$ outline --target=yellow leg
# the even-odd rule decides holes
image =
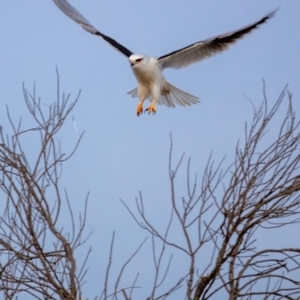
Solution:
[[[136,109],[136,113],[138,117],[139,116],[143,113],[143,104],[144,100],[143,100],[141,101],[140,101]]]
[[[145,111],[148,111],[148,115],[149,114],[151,113],[156,114],[156,110],[155,105],[156,105],[156,101],[153,101],[151,104]]]

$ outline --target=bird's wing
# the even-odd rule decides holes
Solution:
[[[220,52],[227,49],[228,47],[246,34],[257,28],[260,25],[264,23],[268,20],[273,17],[278,9],[277,9],[262,18],[258,21],[252,24],[235,31],[225,34],[214,37],[203,41],[197,42],[188,46],[157,58],[158,63],[161,65],[162,69],[167,68],[181,68],[200,61],[204,59]]]
[[[113,39],[108,36],[107,36],[99,31],[87,20],[72,6],[65,0],[53,0],[56,5],[69,17],[73,20],[80,25],[88,32],[94,35],[98,36],[104,40],[127,57],[129,57],[134,53]]]

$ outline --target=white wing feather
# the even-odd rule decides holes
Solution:
[[[252,24],[235,31],[215,37],[202,41],[193,44],[183,48],[162,56],[157,59],[162,68],[181,68],[200,61],[211,56],[221,52],[229,48],[229,46],[248,33],[255,29],[260,25],[264,23],[275,15],[277,9],[262,18],[258,21]]]
[[[101,38],[107,42],[117,50],[119,51],[126,56],[129,57],[134,53],[113,39],[106,35],[102,33],[97,29],[71,5],[65,0],[53,0],[55,4],[59,7],[59,9],[74,21],[80,25],[82,26],[82,28],[88,32]]]
[[[53,0],[54,2],[60,9],[62,11],[69,17],[84,28],[87,31],[92,34],[96,34],[98,31],[91,23],[72,6],[66,1],[64,0]]]

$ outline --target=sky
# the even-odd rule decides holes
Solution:
[[[142,191],[149,216],[160,225],[169,206],[168,159],[171,132],[174,145],[174,161],[178,160],[182,152],[192,157],[192,170],[201,174],[211,151],[216,162],[227,156],[225,164],[232,162],[234,155],[234,148],[239,138],[243,138],[245,121],[251,121],[252,107],[245,94],[258,106],[263,99],[263,78],[266,84],[266,90],[269,102],[273,104],[286,84],[297,100],[300,94],[300,24],[299,20],[300,2],[272,0],[189,1],[167,0],[163,1],[69,0],[99,31],[114,38],[133,52],[156,56],[160,56],[195,42],[242,27],[257,20],[275,8],[281,7],[274,18],[221,54],[180,70],[167,70],[163,73],[172,84],[187,92],[200,98],[201,103],[195,106],[171,108],[157,105],[157,115],[135,116],[137,100],[126,94],[137,85],[126,58],[100,39],[89,34],[60,11],[52,1],[26,0],[0,0],[0,124],[9,132],[5,108],[7,104],[15,121],[22,115],[25,128],[32,124],[23,99],[22,82],[30,91],[35,81],[36,92],[47,105],[56,100],[56,66],[59,72],[61,90],[75,99],[77,92],[81,90],[80,100],[60,133],[63,149],[69,150],[78,137],[72,122],[74,116],[79,133],[85,131],[84,137],[74,157],[66,163],[63,170],[62,187],[67,189],[76,211],[82,209],[85,196],[90,191],[90,200],[88,212],[88,227],[96,230],[88,242],[93,249],[89,264],[89,272],[84,290],[91,298],[100,293],[103,276],[102,270],[106,263],[112,232],[116,230],[116,267],[130,255],[148,234],[136,226],[119,199],[134,208],[134,198]],[[146,252],[140,254],[133,266],[137,267],[146,260],[144,267],[150,270],[146,256],[151,246],[148,241]],[[183,192],[185,184],[184,180],[178,182],[178,190]],[[295,100],[295,109],[299,111],[300,103]],[[286,241],[283,236],[279,241],[284,245]],[[78,253],[80,261],[82,253]]]

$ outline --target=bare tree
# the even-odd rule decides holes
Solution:
[[[28,109],[36,124],[34,128],[23,130],[21,120],[15,125],[7,108],[7,114],[13,133],[6,136],[0,126],[0,186],[4,196],[1,201],[0,232],[0,290],[4,299],[14,299],[19,295],[30,294],[32,299],[79,299],[81,295],[81,287],[86,272],[85,261],[79,267],[73,252],[84,243],[89,234],[85,237],[83,233],[86,222],[87,197],[85,201],[84,212],[77,221],[74,217],[67,192],[61,189],[59,183],[62,172],[62,164],[73,155],[83,135],[80,135],[70,154],[63,153],[61,145],[57,136],[63,124],[78,101],[79,93],[74,102],[70,104],[70,96],[60,96],[58,72],[57,75],[57,101],[47,108],[35,94],[35,87],[32,94],[23,86],[24,97]],[[37,139],[33,147],[29,147],[25,139],[33,136]],[[34,152],[35,159],[28,162],[28,152]],[[69,224],[67,225],[60,220],[69,214]],[[69,230],[64,228],[69,226]]]
[[[148,299],[164,299],[171,295],[173,300],[184,294],[187,300],[210,299],[300,299],[300,248],[294,248],[287,245],[281,248],[259,248],[258,232],[263,233],[267,231],[275,236],[279,227],[291,226],[300,222],[300,182],[299,163],[300,138],[299,121],[296,117],[293,106],[292,94],[285,88],[273,106],[269,110],[266,94],[262,106],[255,108],[253,104],[254,113],[251,126],[246,123],[244,141],[238,143],[235,149],[235,161],[227,169],[223,170],[224,160],[216,166],[211,156],[199,181],[198,175],[190,176],[191,157],[187,161],[187,182],[185,195],[178,195],[176,188],[176,180],[184,162],[184,153],[174,167],[172,160],[172,136],[169,160],[169,176],[171,191],[169,206],[170,210],[169,222],[164,230],[157,229],[159,225],[146,214],[142,192],[137,199],[135,209],[131,208],[123,200],[122,202],[138,225],[152,236],[153,261],[155,270],[152,289]],[[188,262],[185,269],[170,271],[171,263],[177,253],[183,255]],[[277,135],[271,144],[265,142],[266,136],[277,131]],[[279,110],[286,107],[285,117],[278,121]],[[174,280],[170,288],[163,284],[167,278]],[[179,243],[175,236],[181,236],[183,241]],[[166,254],[167,250],[174,253],[169,258]],[[132,298],[124,292],[125,299]]]

